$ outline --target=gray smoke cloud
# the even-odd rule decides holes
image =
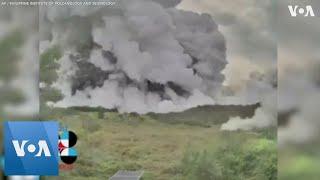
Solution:
[[[215,103],[215,97],[220,91],[225,76],[220,72],[226,67],[226,46],[224,37],[220,32],[217,25],[208,14],[199,14],[174,8],[180,1],[175,0],[169,1],[154,0],[154,1],[136,0],[132,1],[117,1],[116,7],[108,7],[92,9],[81,8],[81,12],[78,8],[45,7],[41,9],[41,27],[45,25],[50,28],[43,29],[41,33],[43,40],[42,46],[52,47],[57,44],[64,49],[64,56],[56,62],[61,66],[57,69],[58,79],[51,85],[62,92],[64,98],[53,105],[58,107],[81,106],[101,106],[107,108],[116,108],[121,112],[139,112],[137,113],[179,111],[200,105]]]
[[[254,73],[249,77],[251,78],[247,83],[246,87],[247,87],[245,91],[241,92],[238,96],[243,97],[247,97],[246,101],[252,102],[257,101],[261,103],[261,107],[257,108],[253,117],[249,118],[245,118],[235,117],[230,118],[229,121],[221,125],[221,130],[231,131],[238,130],[245,130],[260,129],[268,127],[277,125],[277,85],[278,87],[277,73],[276,69],[271,69],[273,70],[268,71],[264,74],[258,73]]]
[[[288,122],[283,126],[279,127],[278,134],[280,147],[281,147],[287,144],[303,144],[308,143],[314,141],[318,139],[320,135],[319,126],[320,128],[320,123],[318,119],[320,114],[319,111],[320,93],[319,74],[319,70],[320,66],[318,61],[317,63],[312,65],[314,67],[308,67],[301,69],[292,69],[286,72],[279,80],[282,83],[279,87],[279,112],[282,113],[290,112],[290,116],[287,118]]]
[[[248,130],[276,125],[276,110],[274,105],[276,104],[277,60],[277,48],[276,43],[274,15],[275,5],[274,1],[252,0],[226,0],[222,3],[219,1],[197,0],[185,0],[179,6],[179,8],[184,8],[199,12],[205,12],[210,13],[219,25],[221,30],[225,36],[228,46],[228,64],[224,71],[226,78],[224,82],[225,88],[218,100],[220,104],[246,104],[261,103],[261,108],[257,109],[254,117],[250,118],[242,119],[238,117],[231,118],[229,122],[223,125],[220,129],[227,130],[238,130],[236,129]]]
[[[293,19],[288,10],[288,5],[292,5],[292,1],[288,0],[279,1],[278,12],[279,22],[278,26],[279,56],[279,101],[278,99],[279,114],[289,114],[288,118],[278,119],[282,123],[278,130],[278,141],[279,147],[285,148],[292,144],[296,145],[300,148],[307,144],[312,144],[316,149],[320,134],[320,123],[319,118],[320,114],[319,107],[320,96],[319,73],[319,66],[320,55],[318,50],[320,46],[320,38],[319,34],[320,22],[318,17],[306,17],[300,16]],[[320,4],[319,1],[296,1],[295,4],[303,6],[308,5],[312,5],[315,11]]]

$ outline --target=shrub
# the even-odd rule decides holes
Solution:
[[[198,153],[200,152],[195,152],[187,151],[184,156],[181,163],[180,168],[181,172],[187,179],[194,180],[217,180],[222,179],[221,172],[221,171],[210,154],[205,151]]]
[[[214,179],[212,180],[226,179],[231,180],[248,179],[271,180],[277,179],[277,154],[275,141],[264,139],[260,139],[255,141],[242,144],[236,143],[228,143],[224,146],[220,147],[216,150],[206,151],[200,151],[200,152],[188,150],[184,155],[178,168],[177,172],[187,179],[208,180]]]

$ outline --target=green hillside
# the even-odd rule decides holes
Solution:
[[[198,125],[206,127],[210,127],[212,125],[216,125],[224,123],[228,121],[230,117],[238,116],[244,118],[251,117],[254,115],[255,109],[261,105],[259,104],[255,104],[253,105],[244,106],[238,105],[209,105],[192,108],[187,110],[182,113],[178,112],[166,113],[167,114],[148,113],[151,117],[162,122],[173,124],[180,123],[191,125]]]
[[[211,105],[201,106],[193,108],[186,110],[182,113],[181,112],[159,113],[149,113],[144,116],[141,116],[136,113],[132,113],[126,114],[132,117],[141,118],[147,116],[155,120],[166,123],[173,124],[182,124],[209,127],[212,125],[218,125],[226,122],[232,117],[238,116],[244,118],[252,117],[254,115],[255,109],[261,105],[258,103],[256,104],[250,105],[244,106],[246,105]],[[113,112],[117,112],[117,109],[105,109],[101,107],[70,107],[69,110],[72,111],[91,112],[102,113]],[[46,110],[49,115],[51,110]],[[44,110],[42,114],[45,114],[45,108],[43,108]],[[54,93],[48,92],[52,95]],[[105,115],[108,116],[108,114]]]
[[[219,130],[220,126],[213,124],[207,127],[190,125],[189,124],[167,123],[155,119],[153,115],[120,114],[116,112],[99,112],[85,112],[73,109],[53,109],[47,119],[58,119],[62,125],[67,126],[79,135],[79,140],[76,147],[79,152],[79,157],[75,164],[75,168],[72,171],[62,172],[60,179],[107,179],[119,170],[144,170],[144,174],[143,178],[149,180],[166,180],[171,179],[182,180],[239,179],[276,179],[277,156],[276,145],[276,129],[267,129],[263,131],[247,132],[240,131],[232,132],[224,132]],[[188,111],[180,113],[173,113],[176,119],[179,116],[186,118]],[[194,115],[199,115],[205,112],[195,112]],[[170,117],[169,113],[161,118]],[[197,108],[199,111],[203,108]]]

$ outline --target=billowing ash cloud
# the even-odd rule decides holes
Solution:
[[[277,125],[277,89],[276,91],[277,85],[277,73],[275,69],[272,70],[265,73],[266,74],[253,73],[250,80],[247,84],[247,88],[246,92],[248,93],[250,102],[252,98],[257,99],[261,102],[261,106],[255,112],[254,116],[250,118],[243,119],[239,117],[234,117],[230,118],[228,122],[222,124],[221,129],[222,130],[232,131],[237,130],[246,130],[259,129]],[[243,95],[240,96],[243,97]]]
[[[239,117],[234,117],[230,119],[229,120],[229,121],[225,123],[221,126],[221,130],[227,130],[231,131],[238,130],[245,130],[260,129],[272,126],[275,126],[277,122],[277,111],[276,107],[277,103],[276,101],[277,97],[276,95],[276,91],[273,92],[267,95],[262,103],[262,107],[256,109],[254,116],[250,118],[247,118],[243,119]]]
[[[278,102],[279,111],[279,115],[284,114],[285,116],[279,116],[279,121],[281,125],[278,129],[278,141],[279,147],[286,148],[293,144],[304,150],[306,144],[312,145],[312,150],[317,149],[320,135],[320,113],[319,109],[320,101],[320,55],[318,50],[320,46],[320,38],[319,34],[320,22],[318,18],[308,18],[302,17],[292,18],[289,12],[286,11],[288,6],[293,1],[285,0],[279,3],[278,17],[280,18],[277,22],[284,22],[278,24],[279,58],[279,89],[279,98]],[[314,7],[318,7],[320,1],[299,1],[300,6],[312,5]],[[301,36],[302,32],[306,35]],[[308,146],[308,152],[311,146]]]
[[[119,1],[114,7],[91,9],[62,9],[46,8],[41,11],[42,19],[41,23],[45,24],[52,29],[43,29],[42,38],[51,37],[51,45],[57,44],[65,50],[63,57],[57,61],[60,65],[58,71],[58,79],[52,86],[60,90],[65,97],[61,100],[54,105],[64,107],[73,106],[101,106],[107,108],[116,108],[122,112],[136,112],[140,113],[178,111],[199,105],[215,103],[214,98],[221,88],[224,77],[221,71],[226,67],[226,47],[224,37],[219,31],[217,25],[208,14],[198,14],[173,8],[181,1],[177,0],[157,0],[151,1],[135,0],[133,1]]]

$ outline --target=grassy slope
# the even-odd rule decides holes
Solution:
[[[314,180],[318,180],[320,175],[319,169],[320,165],[320,146],[314,145],[319,143],[316,143],[307,145],[307,144],[302,147],[301,146],[295,147],[297,146],[289,146],[285,148],[280,148],[278,153],[279,157],[279,179],[284,180],[298,180],[303,179]]]
[[[205,127],[209,127],[212,125],[216,125],[224,123],[228,121],[232,117],[238,116],[244,118],[252,117],[255,111],[260,105],[259,103],[251,105],[210,105],[200,106],[192,108],[185,110],[182,114],[181,112],[161,113],[148,113],[147,116],[155,120],[166,123],[173,124],[183,124],[199,126]],[[73,110],[85,112],[117,112],[117,109],[105,109],[101,107],[71,107],[70,110]],[[59,98],[59,94],[56,94],[55,91],[50,91],[50,89],[44,89],[42,92],[42,97],[47,100],[53,100]],[[129,115],[136,116],[140,116],[136,113],[132,113]]]
[[[170,124],[157,121],[149,116],[144,116],[122,115],[115,112],[105,113],[104,119],[98,119],[98,113],[90,112],[64,111],[64,112],[59,111],[51,115],[49,119],[57,119],[77,133],[79,137],[79,141],[76,147],[79,152],[79,158],[75,164],[76,168],[70,172],[62,172],[61,174],[64,179],[107,179],[119,169],[136,170],[145,170],[144,179],[192,179],[187,177],[180,171],[181,165],[181,161],[187,151],[217,151],[223,148],[228,148],[230,144],[237,148],[255,146],[260,146],[262,140],[269,142],[260,132],[223,132],[219,130],[219,126],[214,125],[206,128],[198,126],[193,126],[182,124]],[[271,146],[275,146],[274,140],[271,140]],[[272,153],[276,154],[276,150],[272,148]]]

